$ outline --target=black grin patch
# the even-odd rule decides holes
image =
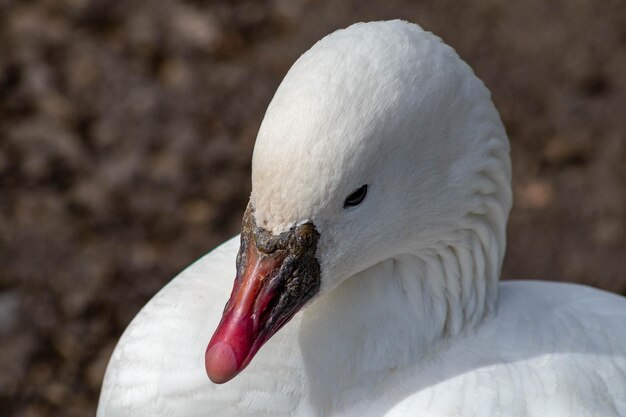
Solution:
[[[275,290],[280,296],[273,300],[273,305],[265,311],[265,329],[269,332],[273,333],[286,322],[308,301],[320,290],[320,266],[316,256],[317,247],[320,235],[314,224],[310,222],[293,227],[283,233],[276,235],[265,229],[256,225],[253,206],[249,203],[243,218],[240,249],[237,258],[237,280],[242,276],[246,263],[247,250],[252,238],[260,256],[279,256],[284,257],[280,270],[264,285]]]

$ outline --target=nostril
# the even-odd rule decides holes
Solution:
[[[271,254],[278,249],[278,241],[280,238],[280,236],[275,237],[271,235],[271,233],[265,229],[257,228],[254,234],[254,238],[256,246],[258,251],[267,254]]]

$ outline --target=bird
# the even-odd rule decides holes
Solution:
[[[117,344],[107,368],[97,410],[98,417],[233,416],[346,416],[428,417],[451,416],[626,416],[626,298],[582,285],[529,280],[499,281],[506,243],[506,224],[512,203],[510,146],[506,131],[485,85],[448,44],[419,26],[402,20],[357,23],[322,38],[295,62],[276,91],[259,129],[252,158],[252,189],[239,234],[199,259],[160,290],[132,321]]]

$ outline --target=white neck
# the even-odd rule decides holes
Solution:
[[[472,193],[477,203],[458,224],[446,240],[425,248],[408,249],[351,277],[303,311],[299,339],[309,385],[312,404],[323,416],[325,410],[345,408],[379,384],[386,384],[399,371],[409,368],[416,370],[425,368],[435,356],[444,351],[447,344],[469,333],[495,313],[498,280],[505,249],[505,227],[511,203],[510,170],[507,141],[494,141],[491,157],[478,175],[484,180]]]
[[[493,313],[497,297],[497,280],[501,260],[489,257],[489,247],[498,239],[485,229],[480,232],[469,229],[458,241],[418,254],[403,254],[380,263],[350,278],[329,294],[313,304],[303,312],[299,341],[311,390],[310,397],[314,407],[319,408],[322,416],[327,408],[336,410],[347,407],[367,389],[387,381],[398,371],[409,367],[419,369],[428,365],[434,353],[442,351],[448,341],[468,333]]]

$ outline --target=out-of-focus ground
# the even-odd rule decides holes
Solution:
[[[512,141],[515,205],[510,219],[508,253],[503,272],[504,278],[533,278],[581,282],[625,294],[626,285],[626,2],[619,0],[533,0],[518,2],[501,0],[359,1],[152,1],[64,0],[0,1],[0,415],[15,416],[93,416],[104,369],[117,338],[137,311],[160,287],[188,264],[237,231],[250,189],[250,160],[256,131],[274,91],[293,61],[323,35],[354,22],[400,17],[419,23],[451,44],[491,89]]]

